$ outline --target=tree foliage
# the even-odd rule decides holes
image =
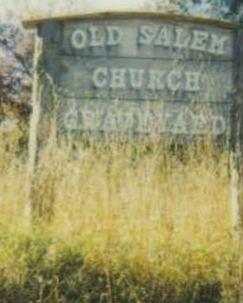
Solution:
[[[186,0],[188,1],[180,0],[170,0],[168,6],[167,4],[167,9],[180,14],[202,16],[214,18],[221,20],[229,20],[233,21],[239,19],[243,13],[243,9],[242,0]],[[164,10],[165,6],[163,0],[155,0],[155,6],[159,9]]]
[[[25,107],[29,100],[31,87],[32,70],[33,38],[29,33],[25,33],[19,26],[14,24],[4,22],[6,23],[0,23],[0,116],[6,115],[6,109],[10,107],[12,108],[17,107]]]

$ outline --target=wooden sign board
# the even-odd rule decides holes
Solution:
[[[220,136],[230,135],[230,115],[233,102],[234,90],[234,75],[233,48],[234,40],[233,29],[224,25],[214,24],[198,21],[178,20],[139,15],[129,16],[120,16],[116,14],[99,18],[92,17],[67,20],[44,21],[39,24],[39,35],[43,41],[43,48],[41,70],[51,78],[58,94],[58,118],[60,132],[77,135],[86,132],[97,134],[138,134],[200,136],[205,135]],[[49,113],[50,104],[54,101],[47,97],[52,94],[44,91],[45,96],[42,101],[42,113]]]

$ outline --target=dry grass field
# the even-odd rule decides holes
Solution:
[[[229,178],[226,153],[214,158],[212,147],[195,150],[182,159],[156,145],[148,149],[144,144],[138,147],[116,143],[105,145],[91,143],[89,147],[82,146],[74,151],[72,147],[64,144],[56,145],[53,140],[46,146],[39,163],[35,179],[32,183],[27,167],[27,158],[18,152],[16,134],[10,135],[3,134],[1,138],[0,151],[0,281],[0,303],[61,302],[66,303],[79,302],[164,303],[217,302],[234,303],[239,302],[241,271],[237,243],[233,242],[231,234],[231,216]],[[38,212],[42,216],[33,223],[25,212],[29,199],[31,186],[34,193],[31,200],[39,201]]]

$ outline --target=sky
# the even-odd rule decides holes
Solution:
[[[62,14],[66,14],[92,12],[106,10],[129,9],[133,10],[140,9],[145,9],[151,4],[151,0],[100,0],[96,1],[92,0],[64,0],[60,1],[50,0],[6,0],[0,0],[0,18],[3,19],[15,18],[22,19],[31,18],[37,16],[46,16]],[[163,0],[163,4],[167,2],[170,0]]]
[[[160,11],[171,11],[172,7],[169,4],[170,0],[95,0],[42,0],[0,0],[0,21],[15,20],[31,19],[41,17],[46,17],[62,15],[69,15],[104,11],[127,10],[146,10],[153,9],[155,1],[160,1]],[[190,6],[192,0],[184,0],[185,5],[189,5],[191,11],[194,15],[209,16],[213,16],[217,18],[221,18],[221,13],[223,14],[224,7],[220,4],[214,11],[211,7],[213,0],[202,0],[196,4]],[[216,2],[220,3],[220,0],[214,0]]]

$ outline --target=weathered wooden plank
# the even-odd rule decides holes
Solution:
[[[232,62],[203,62],[185,61],[181,60],[177,61],[168,60],[136,59],[131,58],[110,60],[105,58],[100,59],[72,57],[59,57],[55,64],[57,72],[56,79],[56,84],[63,90],[63,94],[68,97],[107,99],[109,103],[110,99],[133,100],[144,100],[179,101],[183,100],[207,103],[217,103],[232,102],[233,88],[233,66]]]
[[[61,103],[62,105],[59,115],[59,119],[60,127],[63,132],[71,132],[75,133],[84,131],[101,132],[109,133],[112,132],[117,132],[117,134],[132,133],[160,135],[162,134],[185,135],[212,135],[217,136],[222,135],[226,135],[230,125],[230,121],[228,113],[230,110],[230,104],[214,104],[214,107],[210,104],[197,104],[181,102],[172,103],[154,102],[118,101],[111,101],[109,102],[100,100],[70,99],[64,98]]]
[[[217,19],[204,17],[184,16],[173,13],[165,13],[157,11],[151,10],[143,10],[141,7],[138,12],[138,10],[128,9],[130,10],[120,9],[118,10],[114,8],[113,10],[109,8],[109,11],[99,10],[94,11],[92,7],[92,12],[79,13],[79,14],[43,16],[32,16],[23,20],[23,25],[26,27],[35,27],[40,25],[51,20],[57,22],[64,22],[76,20],[98,19],[111,18],[124,18],[122,17],[131,18],[148,18],[159,19],[162,21],[178,21],[187,22],[198,23],[216,26],[223,28],[230,29],[234,29],[236,25],[229,21],[224,21]]]
[[[215,58],[228,60],[232,59],[233,42],[231,30],[206,25],[181,22],[161,22],[161,20],[141,19],[130,20],[125,18],[118,18],[114,20],[94,20],[96,19],[68,22],[64,22],[63,33],[63,54],[89,56],[129,57],[178,59],[179,58],[192,58],[196,60],[209,59]]]
[[[223,28],[210,26],[205,24],[185,22],[180,22],[153,20],[151,18],[135,19],[131,20],[127,18],[99,20],[95,19],[65,22],[63,25],[63,37],[61,53],[66,55],[95,56],[123,57],[169,59],[181,58],[186,59],[202,60],[204,59],[231,60],[233,55],[233,42],[232,31]]]

